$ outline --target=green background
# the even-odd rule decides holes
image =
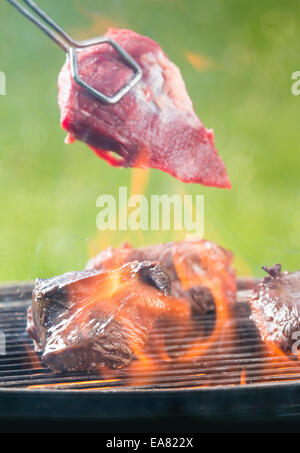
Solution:
[[[287,270],[300,269],[300,246],[299,242],[300,220],[300,188],[299,184],[300,164],[299,142],[300,97],[291,95],[291,74],[300,69],[300,1],[257,0],[250,2],[239,0],[70,0],[40,0],[39,4],[76,38],[88,38],[102,33],[111,25],[133,29],[158,41],[169,56],[181,69],[196,110],[207,128],[214,127],[217,148],[226,164],[233,186],[232,191],[186,185],[159,171],[135,172],[135,180],[145,182],[147,177],[146,195],[184,193],[205,195],[205,236],[232,250],[236,257],[236,266],[240,274],[261,275],[260,266],[280,261]],[[138,245],[176,239],[181,235],[170,232],[125,233],[96,233],[97,198],[101,193],[117,194],[119,185],[131,186],[133,171],[112,168],[98,158],[82,143],[64,145],[65,132],[60,129],[57,102],[57,74],[65,59],[62,52],[3,0],[0,4],[0,70],[7,74],[7,95],[0,98],[0,281],[22,280],[48,276],[83,267],[88,257],[106,244],[117,245],[127,239]],[[187,59],[187,52],[195,55],[196,67]]]

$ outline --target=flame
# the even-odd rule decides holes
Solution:
[[[42,368],[42,365],[39,357],[37,353],[32,349],[31,345],[29,345],[27,341],[24,341],[23,343],[25,351],[26,351],[26,358],[24,359],[27,363],[27,359],[33,369]],[[38,367],[37,365],[38,363]]]
[[[132,168],[131,181],[131,195],[141,194],[145,194],[149,180],[149,176],[150,174],[148,170],[146,170],[138,168],[134,168],[133,170]]]
[[[287,356],[282,350],[272,343],[261,344],[261,353],[255,355],[259,363],[252,368],[247,365],[227,370],[220,358],[218,363],[225,373],[217,377],[211,373],[205,362],[210,355],[214,356],[219,347],[222,346],[224,331],[231,349],[231,340],[238,338],[228,295],[230,289],[234,290],[234,279],[228,283],[228,278],[224,279],[224,268],[221,263],[212,261],[210,252],[203,250],[198,241],[194,242],[196,251],[201,255],[201,266],[206,272],[200,272],[196,265],[188,266],[177,248],[174,254],[174,265],[182,286],[187,290],[193,286],[205,286],[210,289],[216,304],[215,324],[210,333],[206,335],[203,330],[193,331],[193,320],[184,300],[169,297],[161,299],[166,304],[165,317],[155,321],[155,317],[150,316],[146,305],[152,303],[148,296],[139,287],[133,304],[142,307],[139,315],[142,323],[151,333],[147,344],[139,339],[139,330],[135,328],[128,313],[115,312],[115,319],[119,322],[121,330],[128,327],[133,333],[127,337],[129,347],[135,358],[126,368],[112,370],[107,367],[99,367],[98,371],[102,379],[30,385],[30,389],[88,387],[88,389],[105,390],[123,385],[142,386],[168,381],[175,382],[178,370],[188,370],[192,388],[201,388],[218,384],[218,380],[226,379],[226,372],[228,371],[227,385],[245,385],[252,382],[273,382],[290,380],[300,372],[299,358]],[[90,296],[92,303],[98,303],[99,297],[110,301],[108,307],[118,305],[120,298],[129,298],[133,288],[120,271],[111,271]],[[177,339],[177,347],[169,344],[167,332],[174,330],[173,338]],[[186,345],[182,344],[187,337],[192,340]],[[232,375],[236,380],[236,384],[230,381]],[[201,378],[206,382],[199,386]],[[234,347],[229,354],[235,354]],[[85,322],[83,313],[81,322]]]
[[[228,307],[228,303],[227,298],[221,288],[215,287],[206,279],[206,285],[211,291],[213,295],[216,305],[216,321],[214,329],[212,333],[208,339],[198,338],[190,350],[183,355],[182,360],[186,361],[190,361],[194,359],[201,359],[201,356],[210,350],[219,346],[220,334],[226,326],[226,322],[230,320],[230,313]],[[202,283],[205,287],[205,278]]]
[[[88,389],[109,389],[113,387],[106,384],[121,384],[123,376],[129,379],[129,385],[135,386],[152,383],[163,373],[189,364],[191,370],[191,377],[209,377],[209,373],[201,373],[201,359],[205,356],[213,353],[219,348],[224,331],[232,330],[232,339],[235,335],[232,312],[227,292],[235,290],[233,282],[225,283],[228,279],[220,262],[212,262],[209,251],[198,249],[195,241],[195,250],[200,258],[201,264],[205,272],[200,272],[187,264],[177,249],[174,255],[174,265],[183,288],[187,290],[194,286],[204,286],[211,291],[215,304],[216,311],[214,325],[208,337],[200,328],[198,332],[194,331],[193,322],[184,300],[169,298],[170,311],[164,323],[155,325],[155,316],[149,316],[147,310],[141,310],[141,316],[146,323],[149,331],[155,326],[155,335],[150,335],[147,347],[143,341],[139,341],[138,333],[128,337],[129,346],[135,358],[125,370],[114,370],[101,366],[98,370],[102,379],[30,385],[30,389],[55,388],[71,388],[75,386],[96,386]],[[262,382],[266,379],[267,373],[272,368],[273,375],[269,379],[274,381],[281,376],[293,376],[296,368],[300,372],[299,357],[289,357],[274,344],[268,342],[262,349],[262,358],[268,358],[268,362],[263,362],[259,370]],[[117,305],[123,295],[129,296],[133,289],[129,282],[125,280],[120,272],[114,271],[103,279],[100,285],[92,288],[88,296],[90,305],[97,305],[100,300],[109,300],[107,311]],[[121,25],[111,18],[98,13],[88,11],[78,5],[79,11],[91,22],[87,28],[74,31],[79,39],[103,34],[109,28],[117,28]],[[135,167],[131,172],[131,195],[145,194],[149,181],[150,171]],[[90,241],[88,245],[90,258],[110,245],[117,245],[115,232],[108,231],[99,233],[94,241]],[[197,71],[206,71],[216,66],[212,60],[198,53],[186,51],[185,58]],[[177,348],[169,345],[164,330],[167,321],[169,329],[176,328]],[[132,328],[131,319],[121,310],[114,315],[121,327],[128,326]],[[240,376],[240,385],[245,385],[253,376],[249,370],[241,367]],[[135,163],[137,167],[147,166],[147,150],[140,151]],[[29,360],[34,368],[39,361],[38,355],[25,345]],[[239,267],[246,276],[252,273],[247,262],[239,258]],[[85,316],[86,298],[80,307],[82,311],[78,315],[78,322],[85,325]],[[188,332],[192,332],[192,342],[183,348],[182,343]],[[184,232],[174,231],[174,239],[179,239]],[[134,301],[138,304],[144,302],[143,293],[140,301]],[[196,385],[192,388],[202,388],[207,385]],[[127,240],[128,234],[125,230],[123,239]],[[122,263],[114,263],[112,269],[117,267]],[[256,381],[260,379],[255,373]],[[104,384],[104,388],[97,386]]]
[[[151,335],[146,348],[143,342],[137,341],[138,335],[133,334],[128,337],[128,343],[136,359],[124,371],[118,370],[111,371],[107,367],[99,369],[103,376],[109,378],[125,374],[129,379],[130,385],[143,385],[146,379],[148,384],[154,382],[161,373],[169,373],[171,369],[180,368],[187,366],[195,368],[195,360],[198,364],[193,377],[204,375],[199,373],[199,365],[202,357],[220,346],[223,331],[228,332],[232,315],[228,298],[228,290],[235,291],[235,280],[233,276],[229,283],[223,284],[229,280],[221,257],[216,255],[216,250],[205,249],[205,241],[191,241],[201,267],[206,270],[201,272],[188,263],[188,259],[184,259],[179,249],[174,251],[174,265],[182,287],[187,290],[194,286],[204,286],[210,290],[216,305],[215,325],[209,336],[198,326],[196,331],[190,313],[190,305],[187,311],[187,301],[169,297],[169,301],[172,306],[167,318],[156,325],[155,334]],[[145,172],[138,170],[132,170],[131,194],[146,190],[148,179],[144,176]],[[170,347],[164,328],[167,322],[169,329],[176,328],[176,337],[179,345]],[[109,283],[104,293],[111,298],[113,293],[118,292],[119,280],[115,278]],[[123,263],[113,260],[109,260],[108,266],[112,268],[119,266]],[[188,334],[192,344],[181,346]],[[120,316],[119,320],[122,326],[125,321]],[[126,253],[120,258],[126,260]]]
[[[130,386],[136,386],[145,385],[146,383],[150,384],[155,381],[154,374],[158,371],[158,366],[157,362],[151,359],[148,355],[137,348],[135,351],[135,354],[137,359],[129,366],[128,373],[130,377]]]
[[[93,385],[104,383],[106,384],[110,383],[119,382],[119,379],[109,379],[111,380],[105,379],[106,380],[100,379],[102,380],[79,381],[63,382],[47,384],[31,385],[27,387],[30,389],[35,389],[54,388],[52,387],[59,388],[64,388],[77,386],[88,385],[88,386]],[[112,387],[102,387],[106,389],[110,388],[114,388]],[[97,387],[98,391],[101,388]],[[88,390],[91,390],[90,386]]]
[[[214,62],[206,57],[198,53],[192,53],[194,52],[185,51],[185,56],[187,60],[196,70],[200,71],[204,71],[210,69],[215,66]]]
[[[100,13],[90,11],[84,8],[81,4],[77,3],[77,9],[84,17],[88,19],[90,23],[88,27],[78,29],[74,30],[74,36],[76,36],[80,39],[84,39],[102,35],[107,32],[108,28],[123,28],[118,22],[111,18]]]
[[[298,357],[294,356],[290,356],[286,354],[277,346],[273,343],[267,341],[264,346],[264,352],[265,356],[269,356],[270,360],[269,359],[268,364],[262,369],[266,372],[272,370],[274,375],[275,376],[279,377],[283,375],[290,376],[297,373],[300,373],[300,363]]]
[[[122,284],[121,276],[120,272],[112,272],[109,277],[101,288],[101,295],[107,299],[113,298],[115,294],[119,291]]]
[[[246,378],[246,371],[244,370],[242,370],[241,376],[240,385],[245,385],[247,383]]]
[[[198,332],[194,331],[193,321],[190,315],[190,309],[187,309],[187,301],[176,298],[169,297],[170,311],[167,319],[156,325],[155,334],[150,337],[147,349],[144,344],[137,340],[137,336],[133,334],[128,337],[128,343],[134,355],[135,359],[126,370],[126,374],[130,379],[130,385],[144,385],[146,380],[148,384],[154,382],[161,373],[169,373],[171,369],[189,365],[194,368],[194,360],[201,361],[201,357],[213,348],[218,347],[222,333],[231,319],[230,306],[227,295],[229,288],[223,283],[225,270],[222,265],[211,260],[210,251],[205,249],[204,242],[198,240],[195,244],[195,250],[201,255],[201,264],[206,272],[193,271],[193,266],[187,266],[187,261],[183,259],[179,249],[174,251],[174,262],[177,274],[181,282],[182,287],[187,290],[193,286],[204,286],[210,289],[216,304],[216,316],[214,329],[207,339],[200,328]],[[167,321],[169,329],[176,328],[176,337],[178,341],[178,349],[169,350],[168,340],[165,336],[164,327]],[[187,332],[192,333],[194,340],[188,347],[181,347],[180,342],[186,338]],[[109,370],[105,369],[104,373],[108,377],[112,375]],[[192,376],[200,376],[198,367],[198,372]],[[232,290],[234,290],[234,283],[232,282]],[[120,323],[125,322],[120,317]]]
[[[211,260],[210,255],[210,251],[205,249],[204,243],[199,242],[195,243],[195,251],[197,250],[201,264],[205,271],[200,272],[195,263],[195,268],[178,253],[174,253],[174,262],[177,274],[183,288],[188,289],[194,286],[203,286],[210,289],[215,302],[216,312],[216,319],[214,329],[208,339],[204,339],[200,336],[197,340],[186,353],[182,356],[181,360],[188,361],[192,360],[196,358],[198,359],[209,350],[217,346],[220,338],[220,334],[230,320],[231,316],[227,294],[222,282],[227,280],[226,275],[223,275],[225,271],[220,264],[218,269]],[[235,290],[233,282],[233,286],[232,290]]]

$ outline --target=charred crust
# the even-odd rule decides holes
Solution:
[[[146,283],[162,292],[166,296],[171,295],[171,280],[167,272],[160,264],[147,261],[144,261],[139,264],[138,272],[141,279]]]
[[[262,266],[262,269],[269,274],[269,276],[273,278],[277,278],[281,277],[282,273],[281,274],[282,268],[282,267],[280,263],[278,263],[274,265],[269,267],[265,266]]]
[[[191,301],[192,315],[194,316],[200,314],[207,314],[215,312],[215,301],[212,293],[208,287],[202,286],[192,286],[184,295]]]

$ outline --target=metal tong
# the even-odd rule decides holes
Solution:
[[[91,94],[99,100],[108,104],[115,104],[139,82],[142,76],[142,70],[138,63],[116,42],[109,38],[103,36],[88,40],[82,41],[78,41],[74,40],[40,8],[31,0],[22,0],[28,6],[29,10],[18,1],[14,0],[6,0],[13,6],[24,16],[33,23],[63,50],[66,52],[69,57],[72,77],[76,83],[83,87]],[[98,44],[104,43],[111,45],[122,58],[125,63],[133,70],[133,75],[130,81],[115,94],[112,96],[107,96],[103,93],[95,89],[84,81],[79,75],[78,64],[78,53],[81,49]],[[30,10],[35,13],[36,15],[32,14]]]

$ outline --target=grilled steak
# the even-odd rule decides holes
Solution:
[[[154,322],[161,316],[184,319],[190,319],[190,308],[188,302],[181,300],[174,300],[170,295],[170,280],[168,275],[160,265],[156,263],[134,261],[118,269],[110,270],[72,272],[46,280],[37,280],[33,293],[32,305],[28,313],[28,333],[34,340],[36,348],[43,351],[42,361],[54,370],[77,371],[91,371],[105,365],[111,368],[121,368],[130,363],[138,351],[143,351]]]
[[[269,275],[262,280],[257,286],[254,291],[254,295],[250,302],[252,310],[252,318],[256,325],[263,341],[280,348],[287,353],[292,353],[292,346],[299,337],[295,337],[292,335],[300,330],[300,271],[292,273],[282,273],[280,264],[268,268],[263,267]]]
[[[72,79],[68,60],[62,69],[59,78],[59,104],[61,112],[61,125],[69,134],[66,142],[70,143],[77,139],[87,143],[99,156],[114,166],[125,167],[156,168],[164,171],[185,182],[198,183],[208,186],[231,188],[224,164],[215,149],[213,131],[205,129],[200,120],[194,112],[192,103],[186,91],[185,85],[179,70],[168,58],[154,41],[129,30],[110,29],[106,36],[113,39],[124,48],[126,52],[132,56],[142,68],[143,74],[142,80],[134,87],[117,103],[113,105],[106,104],[96,99]],[[125,65],[122,59],[109,44],[100,44],[80,51],[78,56],[79,74],[86,83],[110,96],[120,90],[132,77],[132,70]]]
[[[235,273],[231,267],[233,257],[230,252],[209,241],[201,240],[199,241],[186,241],[155,245],[134,249],[131,245],[127,244],[118,249],[108,248],[89,261],[87,265],[87,269],[104,269],[115,268],[127,262],[134,260],[142,261],[147,260],[160,262],[167,271],[171,278],[172,294],[175,297],[179,297],[188,300],[191,305],[193,313],[201,315],[215,311],[215,302],[212,290],[219,288],[225,295],[229,304],[235,302],[236,296],[236,284]]]

